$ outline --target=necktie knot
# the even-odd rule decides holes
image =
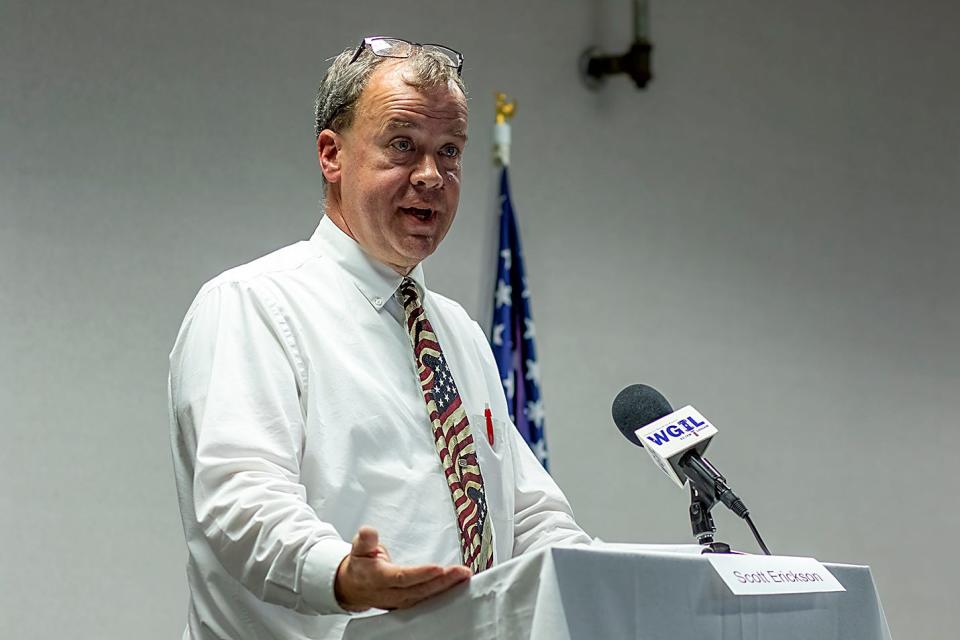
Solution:
[[[408,313],[420,306],[420,295],[418,287],[415,281],[408,277],[404,277],[401,282],[398,288],[399,299],[405,309]]]

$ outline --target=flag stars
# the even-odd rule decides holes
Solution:
[[[539,364],[536,360],[527,359],[525,363],[526,367],[525,380],[532,380],[536,385],[540,386],[540,371]]]
[[[535,337],[535,326],[533,321],[529,318],[525,318],[524,323],[525,329],[523,335],[523,339],[531,339]]]
[[[548,456],[546,448],[545,439],[541,437],[534,442],[531,446],[533,452],[542,465],[546,466],[548,460]]]
[[[544,419],[545,415],[542,402],[539,400],[527,402],[525,412],[528,419],[536,425],[537,429],[542,429]]]
[[[503,346],[503,333],[505,329],[505,325],[503,323],[499,323],[494,326],[493,331],[492,341],[494,345],[499,346]]]
[[[506,182],[506,168],[501,178],[500,208],[500,244],[497,255],[498,273],[494,289],[494,309],[490,332],[490,339],[507,403],[507,412],[519,431],[528,442],[533,453],[546,469],[548,458],[547,447],[543,438],[544,410],[539,391],[541,370],[536,358],[535,340],[536,328],[530,316],[530,293],[527,280],[523,273],[523,256],[517,245],[511,246],[511,240],[519,238]]]
[[[424,365],[429,369],[432,376],[432,380],[429,386],[432,401],[436,403],[438,411],[445,411],[449,405],[458,395],[453,376],[445,359],[442,355],[436,356],[427,353],[423,358]]]
[[[507,248],[500,251],[500,256],[504,263],[504,269],[507,271],[511,270],[512,266],[512,253],[511,249]]]
[[[512,402],[513,398],[515,394],[515,382],[514,371],[511,370],[506,378],[502,380],[502,383],[508,400]]]
[[[497,308],[505,305],[509,306],[511,303],[512,291],[512,287],[503,280],[499,280],[495,295],[496,303],[495,302]]]

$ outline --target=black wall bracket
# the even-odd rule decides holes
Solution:
[[[598,55],[596,48],[588,48],[581,56],[581,72],[585,81],[590,88],[599,88],[607,76],[625,73],[633,80],[638,89],[644,89],[653,77],[651,67],[652,44],[645,40],[636,40],[623,55]]]
[[[581,77],[588,88],[596,90],[600,88],[608,76],[625,73],[633,80],[638,89],[644,89],[653,78],[651,60],[653,46],[649,36],[649,0],[632,0],[632,12],[633,40],[628,50],[620,55],[609,55],[601,54],[596,47],[589,48],[581,54],[579,64]]]

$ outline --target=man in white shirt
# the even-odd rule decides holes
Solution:
[[[576,524],[564,497],[510,423],[496,365],[481,329],[455,302],[426,289],[421,261],[434,252],[450,227],[458,205],[467,112],[460,54],[443,46],[415,44],[392,38],[369,38],[336,58],[324,78],[317,99],[317,149],[326,187],[325,216],[309,241],[300,242],[224,273],[204,285],[188,311],[170,356],[170,415],[176,480],[189,556],[187,571],[191,596],[185,638],[339,638],[350,612],[407,607],[469,578],[466,538],[486,531],[482,569],[530,550],[556,543],[587,543],[591,540]],[[398,287],[414,294],[442,351],[444,375],[451,375],[473,439],[459,465],[475,462],[483,474],[478,488],[456,494],[451,476],[461,473],[447,460],[428,407],[408,324],[412,304],[398,300]],[[469,518],[461,518],[465,493],[470,495]]]

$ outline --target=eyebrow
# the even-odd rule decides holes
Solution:
[[[416,125],[409,121],[398,119],[392,119],[385,122],[383,129],[385,132],[390,131],[407,129],[416,127]],[[468,136],[465,129],[458,126],[456,126],[447,131],[448,134],[466,141]]]

